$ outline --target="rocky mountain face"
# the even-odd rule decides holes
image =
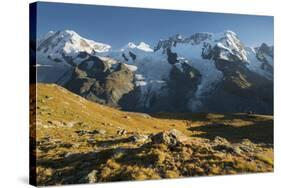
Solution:
[[[70,79],[63,85],[68,89],[90,100],[98,102],[104,104],[108,104],[114,106],[116,106],[123,95],[129,92],[134,89],[133,78],[133,73],[125,65],[121,63],[117,63],[112,68],[106,59],[101,59],[95,56],[88,59],[83,61],[74,69],[73,74]]]
[[[273,48],[264,43],[260,47],[252,48],[246,47],[234,32],[228,31],[219,34],[205,33],[197,33],[186,37],[178,34],[165,40],[160,40],[153,49],[147,44],[143,42],[136,44],[131,42],[119,49],[115,50],[108,45],[83,38],[73,31],[60,31],[58,32],[50,32],[38,41],[36,51],[37,82],[56,83],[81,96],[86,99],[132,111],[155,112],[167,111],[174,112],[250,112],[272,114],[273,110]]]
[[[256,49],[256,56],[258,60],[262,62],[261,68],[265,71],[269,72],[269,73],[273,74],[273,50],[274,52],[272,45],[271,47],[264,43],[261,46]]]

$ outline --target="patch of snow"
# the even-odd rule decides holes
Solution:
[[[142,76],[147,80],[145,81],[156,80],[164,80],[168,78],[170,70],[172,66],[167,61],[167,55],[163,54],[160,52],[149,52],[141,50],[137,48],[128,48],[124,49],[123,47],[123,51],[120,50],[110,51],[107,53],[103,53],[104,56],[107,56],[117,60],[117,61],[122,62],[123,62],[129,65],[133,65],[137,67],[136,74],[144,75]],[[136,55],[136,59],[133,61],[129,54],[130,52]],[[124,54],[128,59],[128,61],[125,61],[124,57],[122,55]]]
[[[129,42],[127,45],[128,48],[136,48],[138,46],[133,43],[134,42]]]
[[[147,108],[149,108],[151,103],[152,98],[156,95],[161,94],[159,95],[163,94],[162,91],[162,87],[165,86],[166,82],[162,80],[152,80],[148,82],[139,81],[141,82],[139,83],[138,83],[140,87],[139,87],[141,90],[141,94],[142,94],[137,102]]]
[[[127,68],[133,72],[137,71],[138,67],[133,65],[125,64],[124,62],[124,64]]]
[[[36,82],[51,83],[63,84],[64,83],[71,77],[72,73],[72,66],[67,63],[61,62],[56,62],[52,60],[51,60],[47,57],[37,53],[36,60],[36,70],[37,74],[36,75]]]
[[[101,56],[97,55],[97,57],[101,59],[102,61],[106,61],[107,65],[109,65],[109,67],[113,67],[113,69],[115,65],[116,67],[119,62],[116,60],[112,58],[108,57]]]
[[[41,64],[37,64],[33,66],[36,67],[52,67],[54,65],[47,65]]]
[[[197,45],[183,44],[178,44],[176,47],[172,48],[172,51],[177,53],[180,58],[178,60],[181,62],[187,63],[191,66],[198,70],[202,76],[201,80],[201,84],[198,88],[196,95],[200,96],[204,93],[211,89],[213,85],[220,81],[222,81],[221,80],[223,76],[222,72],[220,71],[216,68],[213,60],[204,59],[201,57],[203,45],[203,43],[201,43]]]
[[[140,42],[138,46],[137,47],[137,48],[147,52],[153,52],[153,49],[147,44],[143,42]]]
[[[183,67],[182,69],[182,64],[180,63],[176,63],[174,64],[177,68],[178,69],[182,72],[184,72]]]
[[[224,54],[223,54],[220,56],[224,59],[228,59],[227,56],[228,56],[227,53],[233,54],[241,60],[245,62],[248,62],[246,51],[245,51],[243,43],[239,40],[235,32],[228,30],[223,33],[221,33],[213,34],[213,40],[216,44],[219,47],[225,50]]]
[[[140,42],[137,46],[135,43],[131,42],[130,42],[122,48],[121,51],[126,51],[126,49],[138,49],[145,52],[153,52],[153,50],[147,43],[143,42]]]
[[[137,87],[142,87],[147,85],[147,82],[143,81],[136,81],[135,83]]]
[[[179,65],[176,64],[186,63],[199,71],[201,75],[201,82],[198,86],[197,90],[194,97],[191,101],[190,104],[188,104],[191,109],[196,110],[194,109],[199,109],[202,104],[201,99],[205,97],[206,93],[207,93],[213,89],[213,86],[220,82],[223,78],[223,73],[217,69],[213,60],[204,59],[201,57],[203,48],[204,42],[194,45],[186,43],[181,43],[176,45],[178,46],[172,48],[172,51],[176,53],[179,57],[178,59],[180,63],[176,63],[175,65],[181,70]],[[207,40],[209,42],[210,42],[208,38]]]
[[[262,66],[263,62],[259,61],[256,56],[256,51],[252,48],[246,48],[247,56],[249,60],[247,66],[248,69],[259,74],[260,75],[266,77],[268,79],[272,80],[272,74],[262,69]]]
[[[137,80],[143,80],[146,79],[142,76],[144,75],[139,74],[135,74],[136,81]]]
[[[270,65],[274,66],[273,63],[273,58],[270,56],[266,54],[264,54],[264,56],[267,61]]]
[[[151,98],[157,93],[161,92],[161,88],[166,84],[165,80],[168,80],[170,72],[172,65],[168,63],[167,59],[167,55],[160,52],[161,51],[154,52],[150,49],[144,49],[147,47],[144,43],[139,45],[134,45],[134,43],[129,43],[120,50],[112,50],[108,52],[102,54],[102,55],[118,60],[116,61],[122,62],[127,65],[134,67],[135,77],[135,85],[140,88],[141,94],[138,103],[147,107],[150,103]],[[136,57],[134,61],[130,55],[132,52]],[[127,62],[124,58],[123,55],[127,57]]]

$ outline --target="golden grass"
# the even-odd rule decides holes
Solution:
[[[273,152],[268,152],[264,153],[258,154],[256,156],[257,159],[262,161],[270,165],[274,165]]]
[[[262,115],[199,113],[195,114],[187,113],[179,113],[175,114],[167,113],[151,114],[151,116],[142,113],[126,112],[113,108],[88,101],[55,84],[37,84],[31,86],[37,89],[36,108],[36,121],[32,125],[32,136],[36,137],[37,142],[47,142],[36,147],[37,160],[49,161],[50,165],[37,167],[38,177],[42,184],[64,183],[55,178],[51,181],[54,174],[66,171],[68,175],[83,172],[87,175],[94,170],[99,170],[98,181],[144,180],[149,179],[172,178],[182,177],[180,169],[186,171],[185,176],[231,174],[231,173],[248,172],[273,171],[273,149],[264,149],[268,152],[258,153],[255,157],[254,162],[247,162],[245,158],[222,152],[210,152],[210,141],[216,136],[222,136],[231,142],[247,138],[261,138],[256,141],[271,141],[273,117]],[[172,151],[166,144],[143,146],[127,140],[131,135],[142,134],[148,135],[171,129],[177,129],[190,138],[190,142],[188,146]],[[86,131],[99,130],[105,130],[104,134],[78,134],[82,130]],[[124,129],[128,132],[125,136],[116,134],[119,129]],[[99,153],[97,158],[90,156],[93,151]],[[63,165],[58,169],[53,163],[57,165]],[[68,157],[76,154],[77,158]],[[127,149],[127,153],[122,151]],[[88,163],[88,166],[82,166]],[[58,162],[55,160],[63,160]]]

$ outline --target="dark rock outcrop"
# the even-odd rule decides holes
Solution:
[[[101,103],[106,104],[113,106],[117,106],[118,102],[122,97],[124,95],[129,92],[134,88],[133,79],[133,74],[123,63],[119,63],[115,68],[110,67],[108,63],[95,56],[93,56],[80,64],[76,67],[71,79],[67,82],[64,86],[71,91],[86,98],[86,99]]]

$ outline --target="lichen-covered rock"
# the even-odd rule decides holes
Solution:
[[[121,129],[117,131],[117,134],[120,135],[126,135],[127,134],[127,130],[123,129]]]
[[[104,134],[107,132],[105,130],[99,129],[95,129],[91,131],[88,131],[89,134]]]
[[[229,144],[229,141],[228,143],[227,139],[217,136],[216,136],[214,140],[213,141],[214,143],[219,144]]]
[[[146,142],[149,138],[147,135],[139,134],[135,135],[134,135],[130,137],[130,140],[136,143],[141,143]]]
[[[179,144],[183,144],[184,142],[188,140],[188,139],[184,134],[179,131],[175,129],[171,129],[173,130],[165,131],[156,134],[151,138],[152,142],[152,143],[157,144],[165,144],[171,146],[175,146]]]
[[[88,179],[89,183],[93,183],[97,182],[97,170],[94,170],[88,174]]]

